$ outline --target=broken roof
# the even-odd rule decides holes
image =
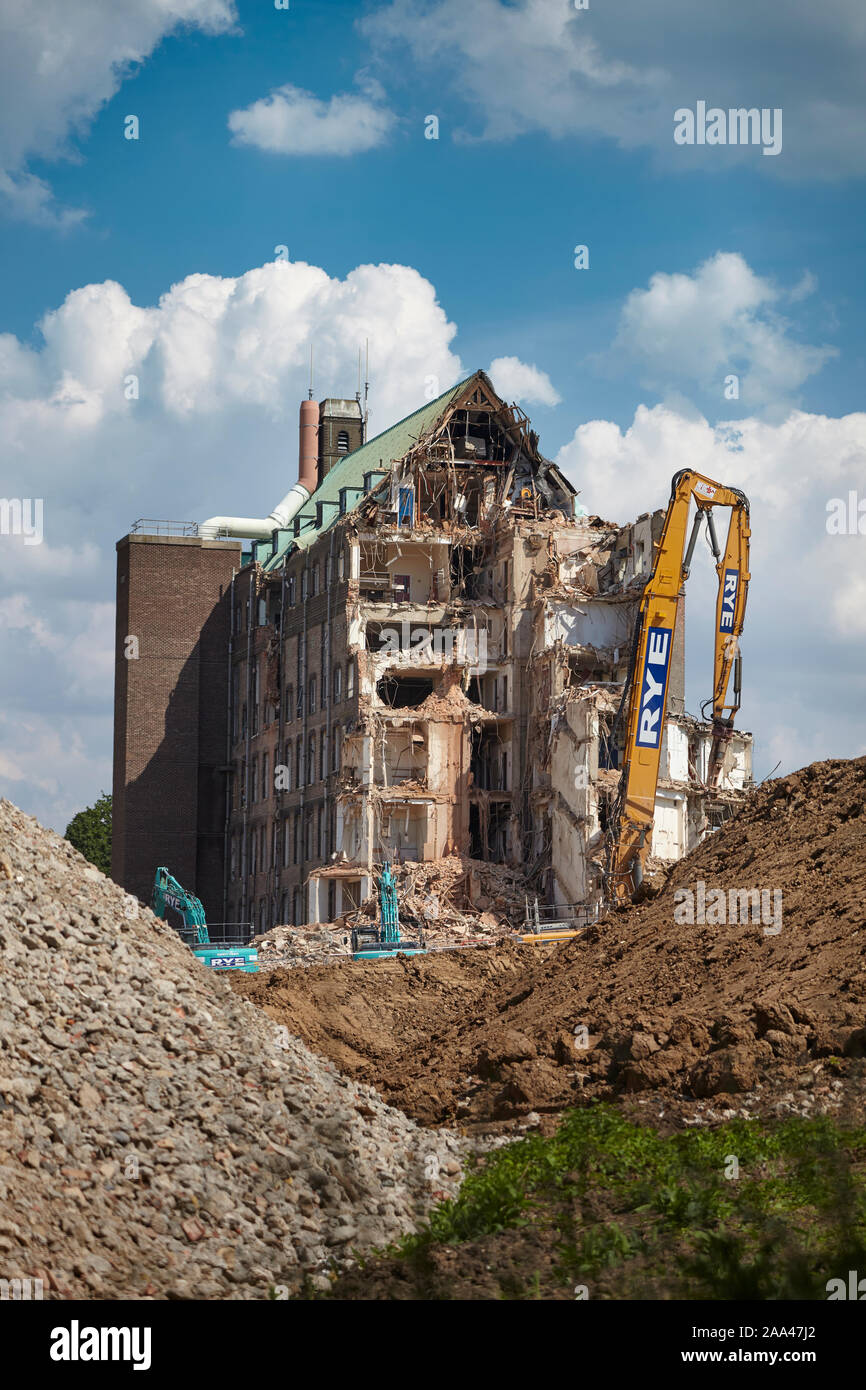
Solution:
[[[339,517],[340,490],[345,487],[358,490],[358,501],[363,493],[365,473],[391,469],[391,460],[402,458],[419,438],[432,426],[447,407],[473,379],[473,374],[345,456],[333,466],[299,514],[302,521],[309,516],[315,520],[318,502],[334,504],[332,514],[323,514],[322,526],[310,525],[280,549],[266,565],[266,569],[276,568],[290,548],[306,548]],[[352,510],[353,501],[347,509]]]
[[[393,461],[402,459],[423,436],[430,433],[449,408],[467,396],[474,383],[477,394],[482,393],[488,406],[491,398],[502,409],[507,409],[484,371],[477,370],[470,375],[338,461],[331,469],[298,514],[301,527],[299,533],[287,539],[264,565],[265,570],[278,569],[286,556],[294,550],[307,548],[340,518],[340,492],[345,488],[358,495],[347,497],[346,513],[352,511],[365,494],[364,481],[367,474],[390,471]],[[557,482],[574,496],[575,490],[554,465],[544,460],[548,474],[555,475]],[[512,406],[509,413],[523,415]],[[534,449],[538,436],[531,435]]]

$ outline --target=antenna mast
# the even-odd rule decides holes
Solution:
[[[314,358],[313,351],[313,345],[311,342],[310,347],[310,376],[308,394],[308,399],[313,400],[313,362]]]
[[[364,412],[363,416],[364,434],[364,441],[367,437],[368,417],[369,371],[369,339],[365,339],[365,372],[364,395]],[[359,352],[359,368],[360,366],[360,350]]]

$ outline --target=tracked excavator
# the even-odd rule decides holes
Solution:
[[[703,704],[702,715],[712,706],[712,737],[706,782],[709,788],[717,787],[726,748],[733,734],[734,718],[740,706],[741,660],[738,641],[743,628],[749,579],[749,502],[743,491],[718,484],[687,468],[673,475],[669,504],[650,576],[641,599],[622,699],[614,722],[613,737],[625,721],[624,763],[607,828],[604,882],[604,899],[613,906],[627,906],[640,888],[650,847],[668,693],[669,672],[679,596],[688,576],[698,535],[705,520],[718,577],[715,623],[714,683],[712,697]],[[732,509],[724,551],[719,548],[714,517],[717,506]],[[687,546],[686,537],[692,498],[697,508]],[[733,701],[726,699],[733,671]]]
[[[401,936],[401,930],[396,882],[389,862],[385,861],[378,883],[379,913],[379,923],[368,926],[357,926],[353,928],[351,936],[352,957],[356,960],[377,959],[393,957],[399,954],[414,955],[427,953],[423,929],[412,939]]]
[[[193,894],[184,889],[164,866],[156,869],[151,905],[154,915],[167,921],[167,909],[171,908],[180,917],[180,925],[171,922],[181,937],[206,966],[215,970],[239,970],[249,973],[258,972],[257,948],[245,942],[235,941],[226,936],[217,940],[218,932],[208,927],[202,902]]]

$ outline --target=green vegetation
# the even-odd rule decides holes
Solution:
[[[855,1268],[866,1273],[866,1129],[841,1130],[830,1119],[740,1120],[663,1137],[650,1128],[632,1123],[612,1106],[596,1105],[566,1114],[555,1136],[532,1136],[492,1153],[469,1173],[458,1196],[435,1209],[424,1228],[388,1252],[421,1276],[438,1249],[479,1242],[491,1258],[506,1231],[541,1236],[552,1253],[550,1285],[588,1285],[590,1297],[754,1299],[826,1298],[826,1281]],[[500,1296],[530,1298],[546,1296],[529,1268],[520,1291],[503,1279]]]
[[[94,805],[77,813],[67,825],[65,837],[87,860],[105,874],[109,876],[111,864],[112,796],[103,792]]]

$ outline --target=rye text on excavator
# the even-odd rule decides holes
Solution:
[[[720,485],[687,468],[674,474],[669,503],[651,574],[640,602],[625,686],[613,732],[625,721],[624,756],[621,777],[608,822],[605,875],[605,899],[614,905],[625,906],[639,889],[650,848],[668,692],[668,684],[678,604],[704,517],[716,565],[718,585],[715,620],[714,691],[701,710],[712,704],[712,737],[706,783],[711,788],[718,785],[726,747],[732,736],[735,715],[740,706],[741,660],[738,641],[743,628],[749,579],[749,501],[741,490]],[[719,547],[713,513],[718,506],[732,509],[724,552]],[[687,547],[686,538],[691,500],[698,507]],[[733,701],[726,699],[733,670]]]

